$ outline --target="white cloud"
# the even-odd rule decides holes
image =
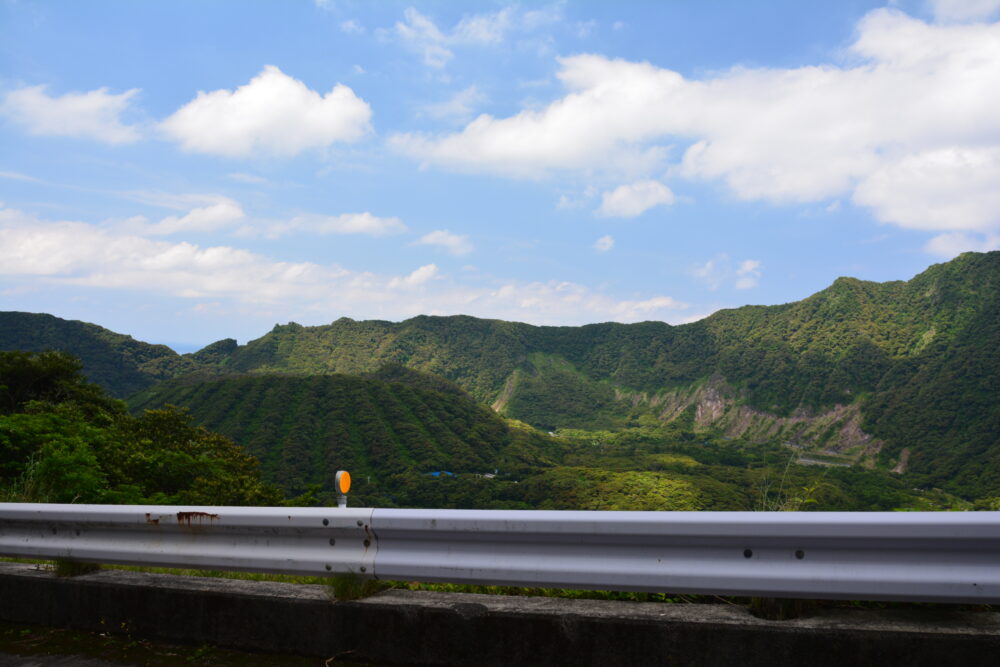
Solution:
[[[295,233],[308,233],[326,235],[334,234],[341,235],[358,234],[379,237],[403,233],[407,229],[404,223],[397,217],[378,217],[369,212],[347,213],[334,216],[310,214],[295,216],[289,220],[271,221],[256,221],[240,229],[240,234],[244,236],[262,236],[273,239]]]
[[[404,287],[416,287],[424,284],[438,275],[439,271],[438,267],[433,264],[429,264],[420,267],[407,276],[390,280],[389,285],[390,288]]]
[[[284,262],[238,248],[149,239],[111,229],[70,221],[48,221],[11,209],[0,209],[0,278],[7,285],[56,290],[62,294],[75,287],[136,291],[202,301],[211,300],[215,309],[238,303],[252,311],[300,316],[303,312],[321,314],[347,313],[353,317],[398,319],[419,314],[462,314],[546,324],[578,324],[610,320],[628,322],[646,319],[677,319],[688,306],[666,295],[619,300],[575,283],[502,281],[494,284],[474,284],[467,274],[460,283],[440,274],[436,264],[422,266],[405,275],[384,275],[309,262]]]
[[[302,82],[286,75],[277,67],[269,65],[248,83],[233,91],[199,92],[196,98],[181,108],[161,123],[161,128],[167,136],[179,142],[185,150],[234,157],[246,157],[258,154],[291,157],[308,149],[325,147],[335,142],[350,142],[358,140],[370,131],[371,108],[348,87],[338,83],[326,96],[310,89]]]
[[[40,85],[17,89],[7,94],[0,106],[0,112],[32,134],[44,136],[61,136],[92,139],[112,144],[123,144],[137,141],[140,137],[138,128],[122,123],[121,115],[127,111],[134,97],[139,93],[139,89],[132,89],[119,94],[110,94],[106,88],[80,93],[72,92],[54,98],[45,92],[45,86]]]
[[[615,242],[612,236],[608,235],[605,235],[596,240],[594,244],[594,249],[603,253],[611,250],[614,246]]]
[[[394,27],[395,34],[413,49],[421,54],[425,65],[436,68],[443,68],[454,55],[445,45],[450,40],[438,28],[432,20],[411,7],[406,9],[404,13],[404,21],[396,23]]]
[[[692,274],[706,283],[709,289],[715,290],[722,286],[728,267],[729,260],[728,255],[724,254],[709,260],[704,264],[699,266],[692,270]]]
[[[220,197],[217,202],[201,207],[195,208],[183,216],[169,216],[149,228],[145,233],[158,234],[171,234],[179,232],[200,232],[215,231],[229,226],[236,221],[243,219],[245,215],[238,203],[228,198]]]
[[[517,31],[528,32],[558,20],[561,15],[561,5],[557,4],[531,11],[522,11],[514,4],[491,13],[467,15],[449,30],[443,30],[429,17],[411,7],[404,10],[404,20],[397,22],[391,31],[380,31],[383,36],[391,34],[421,56],[425,65],[439,69],[444,67],[454,56],[453,47],[466,45],[493,46],[503,43],[510,32]]]
[[[602,321],[634,322],[650,319],[671,319],[677,317],[677,312],[686,309],[688,305],[667,296],[657,296],[646,299],[616,301],[575,283],[551,281],[522,284],[507,284],[488,293],[479,295],[469,303],[473,307],[484,301],[489,304],[486,316],[512,320],[545,323],[595,322]],[[476,308],[470,308],[469,312],[477,312]]]
[[[857,185],[853,198],[856,203],[872,208],[877,219],[911,228],[930,230],[986,230],[1000,228],[1000,147],[965,149],[948,148],[910,154],[885,163]]]
[[[211,232],[232,227],[246,216],[239,203],[230,198],[221,195],[207,194],[184,194],[180,195],[152,192],[133,192],[126,193],[129,198],[157,206],[183,211],[183,214],[167,216],[156,222],[152,222],[144,216],[134,216],[124,220],[108,220],[101,226],[118,232],[145,236],[164,236],[182,232],[197,233]]]
[[[435,230],[423,236],[415,242],[415,244],[424,245],[433,245],[442,247],[455,256],[462,256],[468,254],[474,250],[474,246],[466,235],[459,235],[451,233],[447,230]]]
[[[132,235],[118,233],[78,222],[45,222],[8,209],[0,212],[0,275],[45,277],[50,283],[122,289],[134,289],[191,298],[199,298],[209,295],[233,297],[241,301],[270,302],[294,294],[295,288],[324,279],[336,278],[343,272],[307,263],[272,262],[254,253],[223,246],[203,248],[193,244],[156,241]]]
[[[927,243],[924,248],[929,253],[940,256],[945,259],[950,259],[964,252],[970,251],[977,252],[986,252],[1000,249],[1000,234],[969,234],[961,232],[951,232],[936,236]]]
[[[729,284],[736,289],[751,289],[757,286],[762,273],[762,264],[759,260],[747,259],[734,264],[728,254],[722,252],[699,266],[695,267],[692,271],[692,275],[704,282],[709,289],[714,291]]]
[[[648,180],[620,186],[614,190],[603,193],[601,206],[597,209],[597,214],[604,217],[620,217],[629,218],[637,216],[656,206],[672,204],[675,200],[673,192],[666,186],[656,181]]]
[[[992,205],[996,181],[992,176],[1000,141],[1000,23],[931,25],[890,8],[871,11],[858,23],[856,40],[846,52],[850,65],[820,64],[789,69],[736,67],[695,80],[648,63],[637,63],[586,54],[560,59],[564,95],[540,109],[527,108],[509,117],[478,116],[460,131],[438,135],[406,133],[390,136],[389,145],[428,165],[538,179],[559,172],[643,179],[668,171],[673,178],[721,181],[740,199],[787,203],[814,202],[849,196],[892,224],[923,229],[1000,229],[1000,209]],[[938,184],[920,194],[925,207],[904,206],[888,187],[898,183],[916,191],[918,182],[932,172],[940,177]]]
[[[1000,11],[1000,0],[929,0],[929,4],[937,19],[941,21],[958,21],[979,20],[988,18]]]
[[[757,286],[761,275],[761,262],[758,260],[745,260],[740,262],[736,270],[736,281],[734,285],[736,289],[750,289]]]
[[[497,44],[503,41],[508,30],[513,27],[514,17],[514,8],[509,6],[494,13],[474,15],[463,17],[451,34],[451,41],[456,43],[479,44]]]
[[[486,101],[486,95],[482,93],[473,85],[455,93],[452,97],[441,103],[425,105],[423,109],[426,114],[434,118],[450,118],[458,120],[464,120],[471,116],[476,107]]]

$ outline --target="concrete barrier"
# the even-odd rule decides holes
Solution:
[[[324,586],[257,582],[106,570],[71,578],[60,578],[33,565],[0,562],[0,618],[10,621],[106,632],[127,631],[131,636],[182,642],[390,664],[465,665],[697,665],[740,664],[772,667],[808,664],[812,667],[855,665],[952,665],[991,664],[1000,653],[1000,613],[943,609],[867,610],[820,609],[813,616],[784,621],[762,620],[738,605],[660,604],[496,596],[388,590],[365,600],[333,602]]]

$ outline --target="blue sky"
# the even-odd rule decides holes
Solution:
[[[544,324],[655,320],[688,323],[726,306],[782,303],[806,297],[844,274],[879,281],[905,279],[960,252],[1000,246],[1000,0],[865,2],[362,2],[342,0],[267,2],[0,1],[0,310],[47,312],[190,350],[223,337],[255,339],[276,323],[324,324],[339,318],[400,320],[419,314],[467,314]]]

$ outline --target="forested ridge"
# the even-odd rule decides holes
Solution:
[[[938,487],[972,500],[1000,494],[1000,252],[964,254],[906,281],[875,283],[845,277],[802,301],[776,306],[753,306],[721,311],[695,323],[673,326],[660,322],[549,327],[463,316],[421,316],[400,322],[339,320],[323,326],[282,325],[243,346],[228,338],[191,355],[177,355],[164,346],[150,346],[91,325],[24,313],[0,313],[0,347],[11,349],[66,349],[81,357],[88,377],[121,397],[143,390],[132,404],[149,406],[171,401],[192,407],[198,420],[226,427],[221,406],[238,385],[246,392],[285,397],[299,407],[311,391],[335,397],[387,427],[398,449],[391,460],[357,448],[343,452],[363,468],[379,465],[411,470],[415,438],[428,441],[426,469],[441,461],[470,462],[485,469],[505,450],[501,441],[488,437],[467,451],[430,436],[421,419],[412,420],[416,403],[427,406],[432,392],[465,391],[482,406],[545,431],[626,433],[664,427],[687,414],[692,422],[684,432],[759,446],[778,446],[838,463],[854,463],[907,472],[911,481],[926,489]],[[269,475],[285,464],[261,447],[270,420],[259,417],[233,437],[260,456]],[[313,442],[303,460],[316,461],[328,432],[302,426],[296,439]],[[273,412],[301,415],[305,424],[324,421],[304,408],[274,408]],[[296,489],[316,481],[302,471],[288,474]],[[376,374],[418,371],[407,383]],[[254,378],[284,375],[280,390]],[[446,384],[417,389],[414,378]],[[169,377],[179,378],[161,387],[154,384]]]
[[[369,377],[336,374],[323,376],[236,376],[201,382],[179,380],[158,385],[133,397],[129,403],[135,411],[172,404],[186,407],[195,421],[232,438],[260,460],[264,477],[295,495],[312,489],[333,490],[336,469],[349,469],[363,494],[370,477],[385,480],[397,475],[430,473],[492,475],[501,469],[507,474],[518,474],[554,463],[559,443],[533,429],[509,423],[445,380],[390,366]]]

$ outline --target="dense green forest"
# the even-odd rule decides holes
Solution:
[[[261,461],[263,475],[292,494],[302,494],[313,488],[329,493],[334,487],[334,475],[339,468],[351,470],[357,495],[370,492],[370,480],[386,480],[398,475],[442,472],[472,476],[491,474],[502,468],[507,474],[521,474],[556,462],[561,443],[529,427],[506,421],[445,380],[392,365],[371,376],[237,376],[203,382],[179,380],[158,385],[134,396],[129,403],[136,410],[173,405],[185,407],[196,421],[233,439]]]
[[[572,437],[544,446],[530,429],[514,449],[501,437],[516,419],[544,432],[610,432],[617,443],[633,434],[674,426],[704,442],[739,445],[746,454],[774,450],[806,463],[845,464],[907,473],[908,484],[926,491],[937,488],[971,501],[1000,495],[1000,272],[1000,252],[964,254],[906,281],[876,283],[841,277],[825,290],[796,303],[725,310],[694,323],[674,327],[661,322],[550,327],[468,317],[417,317],[402,322],[338,320],[326,326],[281,325],[243,346],[228,338],[186,356],[87,324],[25,313],[0,313],[0,349],[64,349],[81,357],[87,377],[121,398],[141,390],[131,404],[146,407],[173,402],[191,407],[196,421],[233,437],[261,459],[265,474],[297,492],[324,482],[309,466],[327,462],[332,451],[360,470],[414,470],[448,466],[470,472],[507,467],[518,455],[533,464],[555,458]],[[463,450],[422,420],[448,402],[462,406],[466,426],[454,426],[453,437],[473,444]],[[223,419],[224,404],[242,391],[258,396],[268,410],[258,416]],[[363,428],[340,417],[328,418],[308,410],[306,397],[315,393],[332,414],[369,415]],[[463,392],[509,421],[480,422],[457,396]],[[383,428],[386,437],[366,440],[357,434]],[[392,452],[378,450],[382,441],[395,443]],[[256,415],[256,408],[240,407],[241,415]],[[262,379],[282,376],[275,386]]]
[[[13,351],[17,350],[37,352],[57,350],[71,354],[83,362],[83,373],[88,380],[101,386],[114,397],[124,398],[141,389],[160,381],[196,369],[196,364],[165,346],[148,344],[89,323],[63,320],[47,314],[0,312],[0,350]]]
[[[523,424],[501,418],[443,379],[390,365],[371,376],[236,376],[204,382],[174,381],[143,391],[129,402],[135,410],[172,404],[187,408],[197,422],[236,440],[261,459],[264,479],[282,488],[287,495],[308,496],[326,504],[334,502],[334,473],[339,467],[351,470],[356,483],[351,503],[384,507],[417,506],[456,508],[659,510],[865,510],[965,508],[971,505],[942,492],[913,492],[908,479],[883,471],[794,465],[795,454],[783,447],[695,434],[692,409],[668,425],[645,417],[644,425],[611,431],[563,430],[551,437]]]
[[[68,502],[132,504],[256,505],[277,503],[283,497],[277,488],[261,482],[257,462],[231,440],[193,424],[189,415],[173,409],[149,410],[135,417],[129,415],[123,403],[108,396],[101,387],[85,381],[80,373],[80,362],[64,352],[0,352],[0,500],[23,502]]]
[[[175,380],[133,396],[131,417],[119,402],[81,378],[79,361],[64,353],[0,352],[0,500],[26,501],[179,504],[333,504],[335,470],[347,467],[356,479],[351,504],[384,507],[649,510],[863,510],[971,508],[970,504],[941,491],[914,491],[909,477],[854,468],[798,466],[787,448],[695,434],[692,408],[668,425],[646,417],[641,426],[610,431],[564,430],[550,437],[522,423],[500,417],[444,379],[392,365],[368,376],[235,376],[207,381]],[[986,499],[977,506],[991,508],[996,499]]]

